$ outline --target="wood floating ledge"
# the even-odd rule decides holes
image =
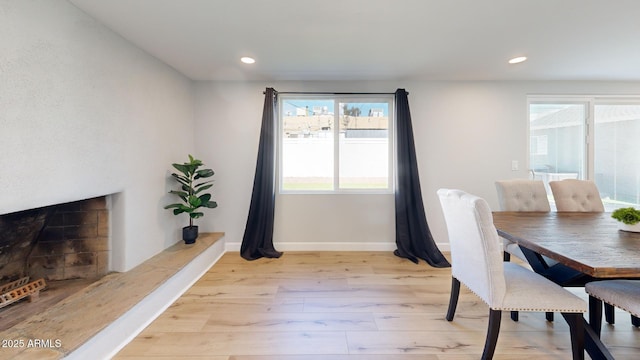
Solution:
[[[86,359],[111,358],[169,306],[203,275],[225,253],[224,233],[201,233],[195,244],[186,245],[181,241],[131,270],[123,273],[111,273],[53,306],[0,333],[0,338],[10,346],[0,349],[0,358],[23,359]]]

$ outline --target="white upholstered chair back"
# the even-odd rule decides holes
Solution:
[[[447,189],[439,189],[438,193],[447,225],[452,262],[452,275],[480,297],[490,306],[500,307],[506,292],[502,254],[502,246],[493,222],[491,211],[487,202],[483,199],[459,190]]]
[[[550,212],[550,207],[545,187],[543,182],[539,180],[515,179],[511,180],[500,180],[495,183],[497,191],[500,208],[503,211],[513,211]]]
[[[604,212],[604,207],[597,187],[595,182],[588,180],[567,179],[559,181],[550,181],[549,185],[552,191],[556,206],[558,212]]]

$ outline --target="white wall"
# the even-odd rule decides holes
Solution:
[[[210,231],[224,231],[227,243],[239,247],[245,228],[254,176],[264,97],[263,92],[268,85],[284,91],[336,91],[374,91],[375,84],[303,83],[228,83],[198,82],[196,88],[196,119],[198,152],[204,159],[211,159],[210,164],[216,172],[214,189],[214,197],[219,205],[213,212],[212,216],[202,219],[201,226]],[[276,202],[276,220],[274,239],[279,250],[317,248],[336,248],[336,243],[367,243],[382,244],[389,248],[394,240],[393,194],[368,196],[352,195],[340,198],[333,196],[311,195],[304,196],[296,195],[278,196]],[[357,213],[357,209],[374,209],[376,210]]]
[[[0,2],[0,169],[0,214],[113,193],[112,240],[113,257],[112,268],[119,271],[127,270],[179,240],[179,226],[187,219],[178,219],[161,207],[169,202],[167,192],[172,185],[167,178],[171,162],[186,160],[187,154],[193,150],[193,87],[191,81],[121,38],[64,0],[38,1],[8,0]]]
[[[227,232],[226,241],[237,245],[241,242],[247,216],[254,173],[262,109],[264,88],[269,86],[281,91],[328,91],[393,92],[399,87],[408,89],[423,196],[428,219],[433,235],[442,248],[447,248],[448,239],[436,193],[440,187],[460,188],[486,198],[493,208],[498,209],[494,183],[498,179],[527,177],[527,118],[526,95],[532,94],[640,94],[640,83],[628,82],[609,83],[599,82],[407,82],[340,82],[196,83],[196,119],[198,152],[211,161],[216,172],[215,198],[220,201],[216,214],[203,222],[206,229]],[[312,248],[319,249],[336,249],[339,242],[347,242],[342,248],[351,248],[356,242],[370,248],[394,248],[393,195],[384,195],[339,197],[316,195],[279,195],[276,204],[276,225],[274,240],[279,250]],[[520,171],[511,171],[512,159],[520,163]]]
[[[493,182],[498,179],[526,177],[526,94],[639,94],[639,82],[602,83],[596,82],[278,82],[194,83],[113,33],[64,0],[38,1],[7,0],[0,2],[0,210],[0,214],[99,195],[113,194],[113,269],[127,270],[179,240],[179,231],[188,219],[173,216],[161,207],[173,200],[165,193],[174,186],[168,177],[171,162],[181,162],[192,152],[216,171],[214,195],[220,206],[196,222],[206,231],[225,231],[227,241],[239,246],[245,225],[253,179],[265,86],[271,86],[281,91],[325,91],[392,92],[400,86],[408,90],[427,217],[437,242],[446,245],[446,233],[435,191],[441,187],[457,187],[485,197],[494,208],[497,204]],[[375,248],[394,248],[393,195],[343,197],[290,195],[277,198],[275,240],[280,249],[336,247],[345,242]],[[520,161],[521,171],[511,172],[511,160]]]

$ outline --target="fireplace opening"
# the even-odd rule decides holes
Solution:
[[[109,245],[109,209],[107,196],[94,198],[17,212],[0,216],[0,288],[4,287],[8,294],[13,286],[13,293],[8,295],[0,294],[0,331],[9,328],[28,317],[41,311],[89,285],[108,273],[110,252]],[[36,294],[32,296],[23,292],[30,289]],[[17,300],[16,293],[23,297]]]

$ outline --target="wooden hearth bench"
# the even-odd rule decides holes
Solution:
[[[0,351],[0,359],[88,359],[109,358],[140,332],[172,303],[215,263],[224,252],[224,233],[204,233],[199,236],[195,244],[189,245],[179,242],[131,270],[123,273],[111,273],[44,311],[0,333],[1,344]]]

